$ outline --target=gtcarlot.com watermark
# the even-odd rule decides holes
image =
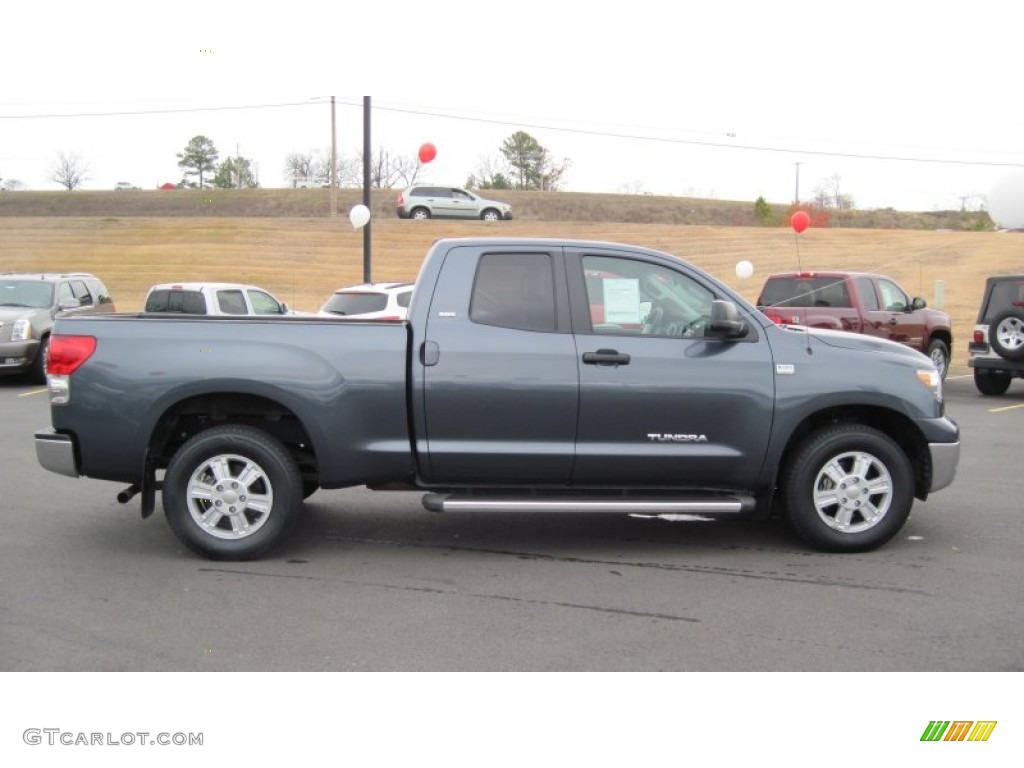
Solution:
[[[101,732],[66,731],[59,728],[27,728],[21,736],[26,745],[66,746],[204,746],[204,733],[162,732],[155,733],[142,731],[117,733]]]

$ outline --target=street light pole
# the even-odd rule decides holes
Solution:
[[[800,201],[799,192],[799,170],[801,162],[794,163],[796,170],[796,175],[795,198],[795,204],[799,205]]]

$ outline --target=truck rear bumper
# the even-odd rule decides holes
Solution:
[[[929,443],[929,449],[932,469],[930,486],[928,491],[933,492],[943,489],[950,485],[954,480],[959,462],[960,444],[959,440],[951,443]]]
[[[41,466],[50,471],[60,474],[76,478],[80,476],[76,459],[74,442],[71,436],[55,432],[51,427],[36,431],[35,436],[35,443],[37,458]]]

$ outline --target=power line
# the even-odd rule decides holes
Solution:
[[[553,131],[598,137],[758,152],[783,153],[791,155],[832,157],[852,159],[969,166],[1016,168],[1024,167],[1024,163],[908,156],[807,149],[678,138],[581,128],[570,128],[543,123],[468,116],[429,110],[382,106],[377,105],[373,110],[467,122],[516,127],[524,129]],[[305,101],[244,105],[95,112],[47,113],[12,115],[0,115],[0,120],[43,119],[132,116],[183,113],[208,112],[319,106],[325,103],[318,98]],[[358,108],[360,103],[337,99],[339,104]]]
[[[229,111],[319,105],[320,102],[305,101],[268,104],[244,105],[208,107],[175,108],[123,111],[96,112],[55,113],[0,115],[0,120],[37,119],[127,116],[202,112]]]
[[[470,117],[418,110],[389,107],[375,107],[380,110],[457,120],[511,126],[541,130],[558,131],[592,136],[688,145],[716,148],[735,149],[754,151],[861,159],[997,167],[1024,167],[1023,163],[963,160],[885,155],[819,150],[798,149],[758,145],[745,145],[732,142],[718,142],[690,139],[673,138],[576,128],[571,128],[533,123],[525,123],[489,118]]]

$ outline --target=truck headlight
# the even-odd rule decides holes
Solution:
[[[943,401],[942,379],[938,372],[934,367],[929,369],[917,369],[916,374],[918,378],[933,394],[939,402]]]
[[[32,329],[30,320],[27,318],[21,318],[13,323],[11,340],[14,341],[27,340],[32,338]]]

